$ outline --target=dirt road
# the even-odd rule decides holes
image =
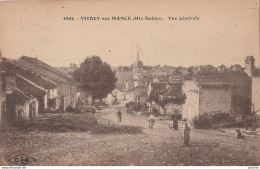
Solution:
[[[28,125],[25,129],[14,128],[14,127],[2,129],[1,134],[1,143],[3,150],[4,158],[7,160],[19,154],[25,154],[38,160],[28,165],[122,165],[176,165],[256,165],[260,165],[259,137],[249,137],[240,140],[235,137],[235,133],[231,132],[221,132],[214,130],[200,130],[192,129],[191,134],[191,147],[183,147],[182,133],[183,131],[183,125],[180,121],[178,131],[174,131],[168,127],[173,122],[164,120],[156,120],[153,130],[149,129],[147,118],[139,115],[135,115],[127,114],[123,109],[122,122],[118,124],[116,113],[117,109],[122,106],[122,104],[115,107],[109,107],[96,113],[95,115],[83,114],[48,114],[41,117],[32,125]],[[8,164],[12,165],[7,161]]]

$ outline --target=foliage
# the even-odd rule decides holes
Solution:
[[[148,106],[145,104],[139,104],[141,103],[138,104],[134,102],[129,102],[127,103],[126,104],[127,112],[132,113],[130,112],[136,111],[136,112],[138,111],[142,111],[143,112],[148,110]]]
[[[68,112],[73,113],[71,112],[76,113],[80,113],[80,110],[71,106],[72,105],[70,105],[66,107],[65,111]]]
[[[157,105],[159,102],[159,95],[157,91],[153,90],[150,92],[150,94],[147,100],[148,102],[152,102],[153,100]]]
[[[126,103],[126,108],[129,108],[130,106],[135,104],[135,103],[131,101],[131,102]]]
[[[114,89],[115,89],[115,83],[117,80],[115,76],[115,72],[113,72],[110,66],[110,65],[105,62],[102,61],[99,56],[91,56],[93,57],[88,57],[81,63],[79,68],[74,71],[73,76],[75,80],[81,83],[83,88],[92,92],[93,99],[101,99],[105,97]]]
[[[152,110],[152,114],[154,114],[154,116],[159,116],[160,115],[160,111],[155,107],[153,107]]]
[[[231,116],[229,113],[215,112],[208,112],[210,113],[205,113],[194,118],[193,121],[195,128],[202,128],[206,129],[209,128],[213,128],[215,126],[223,124],[227,124],[231,123],[235,121]],[[229,126],[228,124],[227,126]]]
[[[219,70],[217,68],[211,65],[205,65],[203,66],[199,66],[199,72],[202,73],[207,73],[205,74],[210,73],[216,72]]]

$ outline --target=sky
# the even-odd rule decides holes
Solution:
[[[141,59],[145,65],[163,65],[182,66],[203,65],[210,64],[214,66],[238,64],[244,65],[244,60],[246,56],[254,56],[256,60],[256,65],[259,65],[259,0],[167,0],[161,1],[149,0],[133,0],[129,1],[121,0],[99,0],[95,1],[65,0],[53,1],[0,2],[0,48],[4,57],[16,59],[23,55],[37,58],[55,67],[67,66],[71,63],[79,64],[88,56],[96,55],[100,56],[102,60],[108,63],[112,66],[125,65],[130,65],[135,61],[138,50]],[[108,18],[125,16],[133,18],[136,16],[145,17],[160,17],[164,19],[160,21],[156,20],[81,20],[81,17],[104,17]],[[168,17],[183,17],[198,16],[200,20],[169,20]],[[64,17],[74,17],[73,21],[64,20]]]

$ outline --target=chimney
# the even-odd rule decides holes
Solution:
[[[248,76],[252,77],[254,73],[255,69],[255,60],[253,56],[247,56],[245,60],[245,71],[248,75]]]

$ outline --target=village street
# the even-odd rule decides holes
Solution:
[[[235,129],[222,131],[212,130],[204,130],[192,129],[191,134],[191,147],[183,147],[182,133],[183,131],[183,123],[179,121],[179,130],[175,131],[169,127],[173,122],[161,119],[156,119],[155,125],[153,130],[149,129],[147,118],[139,115],[127,114],[123,108],[122,120],[121,124],[117,122],[116,113],[117,109],[123,106],[124,102],[114,107],[106,107],[98,112],[94,116],[91,114],[46,114],[38,117],[33,124],[27,124],[25,129],[21,129],[13,127],[6,128],[1,130],[1,144],[2,152],[0,152],[6,161],[1,160],[1,165],[15,165],[6,160],[20,154],[25,154],[38,160],[28,165],[113,165],[193,165],[260,165],[260,152],[259,147],[260,137],[246,135],[246,139],[237,139],[235,133]]]

